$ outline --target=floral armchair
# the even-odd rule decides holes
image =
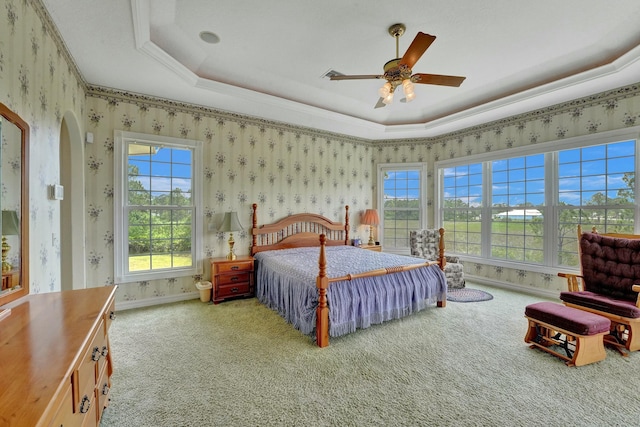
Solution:
[[[411,255],[416,256],[430,260],[438,260],[439,256],[439,245],[440,235],[438,229],[422,229],[409,232]],[[458,257],[454,256],[445,256],[446,263],[444,269],[445,276],[447,280],[448,289],[459,289],[465,287],[464,271],[463,266]]]

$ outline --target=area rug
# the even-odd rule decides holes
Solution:
[[[493,295],[487,292],[481,290],[469,288],[462,288],[460,289],[454,289],[448,290],[447,295],[447,300],[454,302],[474,302],[487,301],[493,299]]]

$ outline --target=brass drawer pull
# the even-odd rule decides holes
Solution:
[[[108,354],[108,350],[107,346],[103,346],[101,353],[102,356],[106,357]]]
[[[236,293],[239,291],[239,288],[235,287],[231,289],[231,292]]]
[[[116,316],[115,312],[113,311],[111,311],[109,315],[110,320],[115,320]]]
[[[233,266],[232,265],[231,270],[239,270],[240,267],[236,265],[237,266]]]
[[[100,350],[97,346],[93,348],[92,355],[91,357],[92,361],[96,362],[100,359],[101,355],[101,351]]]
[[[106,382],[103,386],[102,391],[102,395],[108,395],[110,389],[109,388],[108,384]]]

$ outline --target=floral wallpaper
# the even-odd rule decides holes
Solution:
[[[367,237],[367,229],[358,224],[358,213],[376,203],[376,164],[391,162],[427,162],[430,180],[436,160],[465,156],[632,126],[640,124],[640,85],[633,85],[434,138],[385,141],[370,141],[163,100],[86,85],[40,0],[0,0],[0,100],[24,118],[31,126],[30,193],[30,285],[32,293],[61,290],[60,247],[60,202],[47,199],[47,186],[60,181],[59,159],[61,122],[68,117],[76,117],[80,133],[93,132],[94,143],[84,145],[85,191],[85,228],[87,286],[113,285],[113,131],[121,130],[202,140],[204,144],[204,194],[203,259],[205,268],[201,277],[185,277],[120,285],[117,295],[118,302],[166,301],[196,294],[195,281],[209,278],[208,258],[226,255],[228,237],[215,231],[224,211],[238,210],[244,230],[234,234],[237,254],[248,254],[250,242],[251,203],[259,203],[259,223],[266,223],[295,212],[316,212],[342,222],[346,203],[351,207],[352,237]],[[467,262],[464,269],[468,277],[519,288],[552,293],[565,287],[555,275]],[[428,183],[428,225],[433,226],[433,186]]]
[[[303,212],[319,213],[335,221],[344,221],[345,205],[350,206],[350,235],[364,237],[367,228],[359,225],[359,212],[372,206],[373,168],[371,143],[350,137],[251,118],[174,102],[90,86],[87,101],[87,131],[94,133],[94,143],[87,146],[86,159],[88,282],[112,285],[114,268],[113,249],[113,190],[114,184],[113,139],[114,130],[121,130],[200,140],[204,142],[203,186],[204,190],[204,237],[202,258],[205,268],[202,277],[182,277],[120,285],[118,297],[126,301],[162,297],[195,291],[195,281],[210,278],[209,257],[225,257],[228,252],[228,234],[215,232],[225,212],[236,210],[244,230],[234,234],[236,253],[240,255],[248,254],[251,243],[252,203],[258,203],[258,224],[269,223],[294,213]]]
[[[61,122],[66,112],[80,119],[85,115],[85,86],[82,79],[41,2],[36,0],[0,0],[0,101],[23,118],[30,125],[30,192],[29,196],[30,218],[29,249],[30,257],[30,293],[60,291],[60,202],[49,200],[47,196],[47,185],[59,183],[59,162],[50,159],[58,159]],[[11,198],[14,188],[3,182],[3,196]]]

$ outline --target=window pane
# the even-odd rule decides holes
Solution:
[[[506,159],[507,167],[503,167],[504,160],[492,162],[492,198],[493,202],[491,236],[491,257],[506,260],[539,263],[544,263],[543,253],[532,251],[542,245],[543,237],[542,215],[545,195],[544,166],[544,155],[533,155],[529,156]],[[495,164],[499,164],[504,171],[495,172]],[[496,175],[498,180],[503,180],[503,183],[496,185]]]
[[[420,216],[421,205],[420,170],[394,170],[385,172],[383,186],[384,190],[383,213],[384,241],[383,246],[390,248],[409,248],[409,231],[419,229],[421,225]],[[454,170],[449,172],[454,175]]]
[[[475,255],[480,255],[481,245],[469,245],[471,241],[479,242],[481,226],[480,220],[482,211],[478,209],[482,204],[482,163],[466,165],[456,167],[457,178],[454,182],[448,181],[443,189],[446,194],[456,195],[445,200],[442,209],[443,226],[446,230],[445,241],[447,252]]]
[[[595,227],[602,232],[622,232],[633,233],[634,213],[633,205],[635,201],[634,191],[635,155],[635,140],[562,151],[558,155],[567,165],[560,164],[560,171],[566,172],[570,168],[575,177],[568,179],[560,179],[559,183],[558,240],[558,257],[557,261],[559,265],[578,266],[577,249],[577,225],[581,224],[585,230]],[[582,160],[579,169],[573,165]]]

